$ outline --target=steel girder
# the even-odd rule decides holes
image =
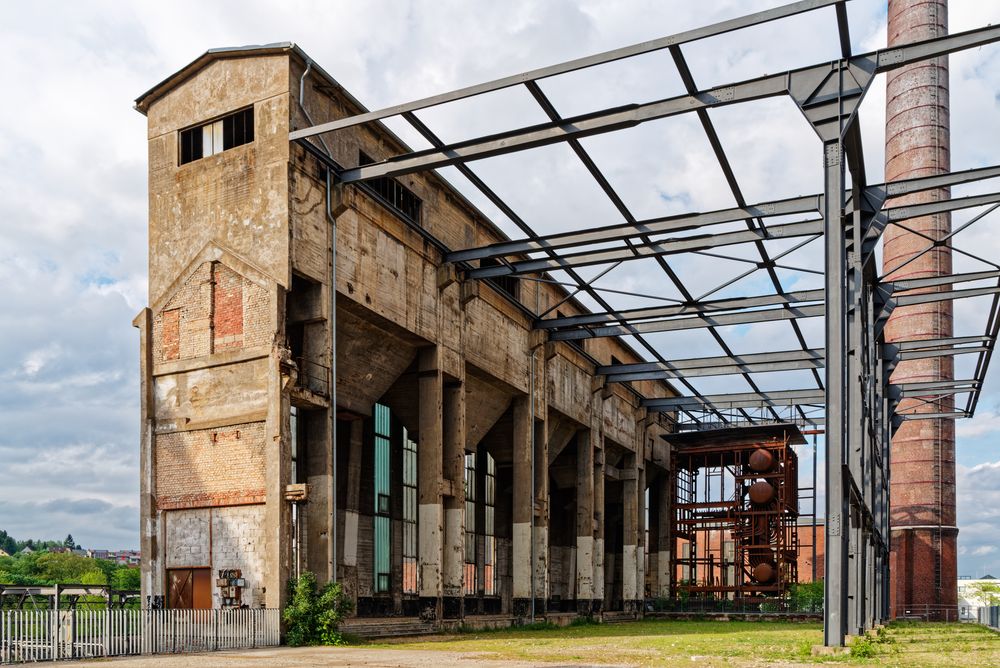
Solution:
[[[735,409],[749,423],[790,409],[809,424],[826,424],[827,524],[825,643],[842,646],[846,634],[862,631],[887,618],[889,437],[902,420],[972,415],[1000,329],[1000,264],[957,249],[997,270],[930,279],[882,280],[875,268],[875,248],[883,230],[915,217],[973,207],[990,208],[953,232],[951,237],[1000,206],[1000,194],[977,195],[921,205],[887,206],[897,196],[1000,176],[997,166],[878,185],[867,185],[856,111],[875,75],[911,63],[1000,40],[1000,26],[984,28],[852,57],[845,0],[806,0],[726,22],[297,131],[289,135],[332,170],[344,185],[454,165],[528,237],[460,251],[447,248],[425,230],[419,230],[469,281],[507,275],[547,281],[546,271],[565,271],[577,292],[587,292],[605,311],[547,318],[535,311],[536,326],[557,341],[617,335],[632,335],[656,360],[648,363],[594,366],[612,382],[678,379],[694,396],[643,400],[647,409],[694,418],[705,411],[726,422],[721,410]],[[697,113],[737,205],[721,211],[636,220],[578,140],[678,114]],[[824,193],[817,195],[747,205],[706,110],[777,95],[791,98],[823,143]],[[467,166],[470,161],[561,142],[569,145],[624,218],[624,223],[539,237]],[[843,58],[832,62],[699,91],[683,57],[682,44],[830,6],[835,8]],[[686,95],[566,118],[560,117],[538,84],[539,80],[659,50],[668,50],[685,85]],[[418,110],[523,84],[549,117],[549,122],[445,145],[415,114]],[[752,244],[761,258],[747,274],[759,269],[770,275],[775,294],[707,299],[740,278],[733,280],[694,298],[666,260],[681,253],[715,256],[709,249]],[[894,307],[932,301],[992,296],[984,335],[886,344],[881,330]],[[310,138],[399,115],[431,142],[431,150],[405,153],[373,164],[343,168],[311,144]],[[592,265],[614,266],[638,258],[653,258],[684,298],[666,306],[616,309],[604,300],[595,279],[582,280],[575,268]],[[768,243],[781,238],[803,238],[795,249],[822,237],[824,246],[824,289],[790,292],[783,289],[774,270],[783,254],[771,255]],[[735,355],[718,331],[718,326],[789,320],[802,349]],[[976,372],[967,380],[892,385],[889,377],[899,360],[976,353]],[[668,360],[643,337],[644,333],[704,328],[724,350],[721,356]],[[812,371],[818,387],[765,392],[754,385],[753,374],[793,369]],[[956,394],[969,394],[966,408],[944,413],[899,413],[896,409],[901,398],[933,399]],[[687,378],[724,374],[742,375],[753,391],[705,395],[697,394]],[[808,348],[797,319],[825,316],[824,348]],[[746,229],[712,232],[713,226],[745,222]],[[765,219],[800,215],[803,220],[765,225]],[[954,284],[997,280],[997,284],[954,289]],[[492,267],[479,264],[487,258],[499,261]],[[825,385],[817,374],[826,368]]]

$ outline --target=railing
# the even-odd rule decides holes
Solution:
[[[18,610],[0,611],[0,664],[131,655],[194,652],[274,646],[280,644],[280,611],[273,609],[234,609],[230,610]]]
[[[299,357],[295,359],[298,370],[298,378],[297,385],[314,393],[327,397],[329,396],[329,376],[330,368],[324,365],[305,357]]]

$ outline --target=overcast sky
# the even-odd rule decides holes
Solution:
[[[85,547],[138,547],[138,336],[129,323],[146,303],[146,120],[131,108],[134,98],[209,48],[293,40],[371,109],[665,35],[780,4],[772,0],[674,1],[583,1],[267,2],[245,1],[210,3],[37,2],[9,4],[0,23],[0,84],[6,103],[0,106],[0,399],[0,527],[17,537],[60,538],[71,532]],[[695,117],[679,117],[583,142],[635,215],[641,217],[732,206],[732,199]],[[712,117],[749,202],[822,191],[818,141],[788,100],[778,99],[713,111]],[[549,232],[620,221],[565,145],[475,163],[474,168],[538,231]],[[1000,517],[1000,376],[995,368],[974,419],[958,425],[960,574],[1000,573],[1000,552],[995,535]],[[832,8],[683,48],[699,87],[707,87],[839,57]],[[1000,46],[989,46],[951,57],[953,170],[995,163],[1000,142]],[[683,89],[668,55],[663,52],[548,81],[542,87],[563,115],[677,95]],[[544,119],[522,88],[420,114],[446,141]],[[878,80],[861,109],[869,182],[882,181],[884,82]],[[880,48],[885,40],[884,0],[856,0],[848,5],[855,53]],[[599,287],[676,296],[657,268],[640,261],[627,263],[596,282]],[[736,352],[797,347],[786,323],[724,330]],[[697,293],[747,269],[739,261],[680,259],[674,268]],[[1000,3],[951,0],[952,31],[1000,22]],[[720,353],[716,344],[688,333],[649,337],[666,358]],[[1000,258],[996,215],[975,226],[957,246]],[[984,301],[956,307],[956,333],[982,333]],[[809,377],[791,373],[757,377],[765,388],[808,386]],[[717,296],[766,292],[771,283],[753,274]],[[812,244],[786,258],[793,267],[818,267],[820,246]],[[815,287],[818,276],[789,270],[780,272],[785,289]],[[743,391],[742,380],[698,384],[700,391]],[[809,345],[822,346],[821,323],[803,323]],[[957,258],[956,271],[982,266]],[[647,303],[618,297],[615,306]]]

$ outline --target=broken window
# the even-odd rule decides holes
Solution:
[[[496,465],[494,457],[486,452],[486,463],[484,505],[484,595],[491,596],[498,594],[497,585],[495,522],[496,484]]]
[[[180,131],[180,161],[181,165],[254,141],[254,119],[253,108],[249,107],[211,122]]]
[[[360,187],[373,196],[379,201],[415,225],[420,225],[422,201],[410,190],[394,179],[389,177],[379,177],[358,183]],[[359,165],[367,165],[375,162],[372,158],[363,152],[359,152]]]
[[[402,550],[403,564],[403,594],[416,594],[418,590],[417,573],[417,513],[418,509],[417,484],[417,463],[418,447],[416,442],[409,438],[408,432],[404,427],[403,432],[403,465],[402,469],[403,497],[403,516],[402,520],[403,540]]]
[[[374,511],[373,515],[374,543],[374,591],[378,593],[389,592],[391,583],[390,558],[391,543],[390,492],[390,455],[391,419],[389,407],[376,403],[374,413]]]
[[[476,480],[475,453],[465,453],[465,464],[464,486],[465,494],[465,553],[464,580],[464,595],[475,595],[477,590],[476,545]]]

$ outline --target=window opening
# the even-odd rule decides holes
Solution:
[[[476,537],[476,478],[475,453],[465,453],[465,464],[464,486],[465,494],[465,562],[463,578],[465,595],[475,595],[477,590]]]
[[[421,215],[422,201],[413,192],[393,178],[389,177],[379,177],[358,183],[359,186],[387,206],[411,222],[417,225],[421,225]],[[359,152],[359,164],[363,166],[374,163],[372,158],[363,152]]]
[[[391,583],[390,558],[391,543],[390,496],[390,456],[391,420],[389,407],[376,403],[374,414],[374,518],[374,588],[376,593],[389,592]]]
[[[484,595],[491,596],[498,594],[497,585],[495,522],[496,483],[496,464],[493,456],[487,452],[486,457],[485,491],[484,506]]]
[[[403,427],[403,465],[402,470],[403,482],[403,520],[402,524],[403,536],[402,554],[403,558],[403,593],[416,594],[418,590],[417,575],[417,562],[418,558],[417,549],[417,513],[418,509],[417,500],[417,466],[418,446],[416,442],[409,438],[408,431]]]
[[[253,107],[235,112],[217,120],[184,130],[180,131],[180,165],[185,164],[254,141],[254,122]]]

